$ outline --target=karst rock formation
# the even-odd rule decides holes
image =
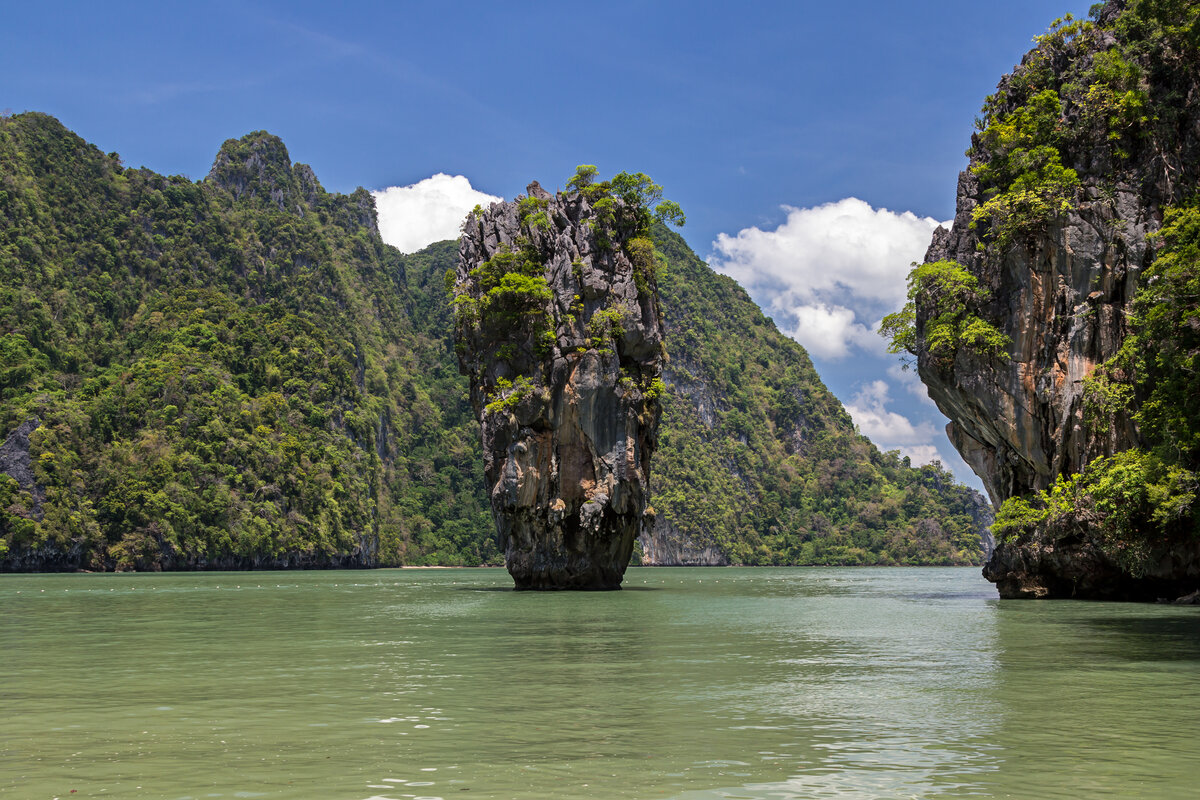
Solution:
[[[654,250],[644,235],[644,210],[629,201],[595,192],[547,193],[535,181],[523,198],[478,209],[467,218],[460,241],[460,263],[453,277],[457,349],[461,369],[470,379],[471,400],[481,426],[486,481],[505,561],[518,589],[618,589],[646,514],[650,463],[660,416],[661,371],[664,359],[662,317],[656,290]]]
[[[917,349],[919,374],[940,410],[949,417],[948,436],[982,480],[994,503],[1047,489],[1099,459],[1145,444],[1136,419],[1137,403],[1088,418],[1088,376],[1117,353],[1130,331],[1130,305],[1161,244],[1154,235],[1163,223],[1165,209],[1188,200],[1200,185],[1200,98],[1194,31],[1174,31],[1155,5],[1115,0],[1096,10],[1095,21],[1057,23],[989,99],[969,151],[970,165],[960,176],[953,229],[938,229],[924,261],[961,264],[978,282],[980,303],[970,311],[1006,337],[1002,353],[960,346],[951,358],[933,352],[926,339]],[[1193,536],[1150,538],[1135,570],[1122,560],[1086,508],[997,545],[984,572],[1005,597],[1171,598],[1193,590],[1200,579],[1200,551]],[[916,305],[916,330],[925,336],[944,309],[927,298]]]

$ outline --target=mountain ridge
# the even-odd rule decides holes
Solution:
[[[41,421],[26,451],[41,499],[9,475],[0,475],[0,569],[189,569],[499,563],[466,391],[452,358],[450,313],[442,276],[454,263],[453,243],[438,243],[407,257],[380,242],[372,197],[362,188],[349,195],[327,194],[309,167],[291,163],[283,142],[261,131],[225,143],[204,182],[124,167],[47,116],[32,113],[0,120],[0,308],[7,323],[0,333],[0,432],[6,436],[34,416]],[[804,441],[793,454],[769,431],[782,419],[806,412],[809,395],[772,388],[770,404],[753,402],[771,366],[736,354],[737,330],[721,326],[715,361],[688,356],[686,344],[674,345],[680,397],[713,397],[694,420],[663,426],[679,443],[659,451],[656,508],[682,537],[735,563],[958,563],[978,561],[978,520],[971,522],[965,495],[942,469],[915,469],[859,440],[843,410],[821,386],[810,421],[837,418],[837,433]],[[680,301],[675,336],[688,343],[723,317],[722,326],[767,327],[806,377],[812,366],[797,344],[788,345],[736,284],[715,275],[674,234],[655,233]],[[832,495],[856,489],[874,497],[846,506]]]

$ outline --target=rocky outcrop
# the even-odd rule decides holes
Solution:
[[[1043,525],[1032,535],[1015,542],[1001,543],[984,567],[983,576],[996,584],[1001,596],[1007,598],[1076,598],[1149,602],[1171,601],[1196,591],[1193,587],[1200,586],[1200,552],[1192,535],[1169,537],[1157,542],[1145,551],[1131,554],[1138,561],[1134,568],[1129,559],[1114,556],[1114,549],[1105,546],[1097,530],[1097,521],[1085,511],[1050,525]]]
[[[230,139],[224,142],[207,177],[208,181],[230,192],[235,200],[255,200],[275,206],[280,212],[301,209],[323,192],[311,168],[302,164],[293,165],[286,147],[281,139],[264,131],[257,131],[238,139]]]
[[[455,275],[456,338],[461,370],[470,377],[471,401],[481,425],[486,485],[507,566],[519,589],[619,589],[646,508],[650,461],[659,421],[663,331],[651,256],[637,246],[636,210],[617,198],[590,198],[581,193],[549,195],[535,181],[527,197],[478,210],[467,219],[460,242],[460,262]]]
[[[345,196],[327,194],[310,165],[292,162],[286,146],[280,138],[265,131],[256,131],[237,139],[226,140],[215,158],[206,180],[230,193],[237,202],[262,208],[291,213],[301,217],[313,210],[321,209],[337,224],[352,233],[365,229],[373,239],[379,236],[377,212],[372,194],[362,187]]]
[[[972,491],[969,495],[968,511],[974,526],[980,533],[980,548],[982,559],[986,562],[990,557],[995,549],[995,540],[990,527],[995,521],[995,512],[993,507],[986,497],[977,491]]]
[[[983,481],[993,502],[1050,486],[1057,475],[1077,472],[1093,458],[1122,450],[1136,443],[1136,431],[1127,414],[1114,419],[1107,430],[1088,429],[1083,421],[1084,377],[1117,352],[1126,333],[1126,307],[1136,288],[1138,274],[1153,258],[1145,236],[1156,229],[1161,217],[1157,205],[1139,204],[1136,186],[1119,185],[1115,204],[1094,186],[1083,189],[1085,199],[1031,240],[997,258],[979,252],[979,238],[970,226],[973,211],[982,201],[977,182],[968,170],[959,177],[958,206],[952,231],[937,230],[925,262],[952,260],[969,266],[993,295],[982,314],[1013,341],[1006,360],[960,350],[950,370],[923,354],[918,369],[939,409],[951,420],[946,429],[950,439]]]
[[[29,436],[42,425],[38,418],[32,417],[13,430],[0,447],[0,472],[9,476],[15,480],[20,490],[29,494],[32,500],[31,517],[40,521],[43,515],[42,506],[44,495],[43,488],[37,484],[32,468]]]
[[[641,553],[640,564],[644,566],[727,566],[731,564],[728,556],[716,543],[699,543],[691,532],[679,530],[671,521],[661,515],[648,515],[638,541]]]
[[[1141,444],[1132,409],[1116,409],[1100,424],[1089,425],[1085,415],[1085,377],[1117,352],[1128,332],[1128,312],[1141,274],[1155,258],[1153,234],[1161,225],[1164,207],[1184,200],[1200,183],[1200,82],[1190,60],[1161,43],[1143,49],[1126,38],[1157,23],[1125,18],[1126,3],[1113,0],[1097,13],[1096,22],[1051,30],[989,99],[988,122],[1002,120],[1011,127],[994,135],[973,135],[970,167],[959,176],[956,214],[952,230],[936,230],[925,263],[950,260],[965,266],[989,295],[977,313],[1011,340],[1005,356],[959,348],[951,363],[922,349],[917,366],[933,400],[951,421],[946,430],[957,449],[982,479],[994,503],[1052,486],[1057,477],[1076,474],[1094,460]],[[1018,542],[999,543],[984,573],[1006,596],[1152,597],[1171,591],[1169,584],[1196,571],[1194,554],[1168,547],[1145,558],[1153,564],[1141,579],[1106,555],[1084,514],[1067,530],[1043,530]],[[1062,165],[1078,177],[1059,210],[1017,230],[1010,240],[999,237],[995,222],[978,211],[1000,191],[1020,192],[1020,185],[984,184],[978,175],[1015,169],[1016,153],[1033,153],[1034,143],[1053,147]],[[1061,113],[1053,133],[1039,132],[1026,114],[1038,96],[1058,102]],[[1144,117],[1119,117],[1121,97],[1144,103]],[[918,306],[917,331],[931,320]],[[1120,79],[1112,77],[1111,64],[1123,65]]]

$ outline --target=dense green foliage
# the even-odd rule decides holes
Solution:
[[[938,364],[949,365],[961,348],[979,354],[1005,358],[1010,339],[976,313],[989,296],[987,290],[979,286],[978,279],[959,264],[951,260],[915,265],[908,277],[908,301],[901,311],[887,316],[882,320],[879,333],[889,339],[888,352],[916,355],[926,351]],[[925,321],[918,329],[917,318]]]
[[[1167,210],[1159,238],[1163,245],[1151,267],[1144,274],[1132,305],[1129,333],[1115,357],[1099,366],[1086,381],[1089,425],[1103,427],[1117,410],[1130,413],[1140,429],[1143,445],[1091,463],[1081,474],[1060,478],[1055,486],[1030,498],[1012,497],[1000,507],[995,532],[1010,539],[1039,525],[1059,526],[1085,515],[1101,533],[1106,552],[1137,575],[1156,542],[1200,529],[1200,344],[1200,203]]]
[[[936,464],[913,469],[897,452],[882,453],[859,434],[838,400],[824,387],[802,347],[780,333],[733,280],[714,273],[689,250],[681,238],[659,226],[654,236],[668,264],[659,288],[666,316],[669,389],[652,469],[652,502],[659,516],[701,542],[719,546],[735,563],[773,564],[978,563],[980,556],[977,494],[954,483],[951,474]]]
[[[232,568],[284,566],[499,563],[483,480],[479,434],[450,342],[455,309],[447,299],[444,276],[458,261],[454,242],[443,242],[406,257],[379,241],[369,194],[326,194],[307,167],[291,164],[281,141],[261,132],[224,144],[208,180],[198,182],[124,167],[42,114],[0,119],[0,436],[36,416],[30,455],[43,501],[0,474],[0,568]],[[675,525],[715,539],[735,560],[750,563],[955,563],[978,559],[978,531],[969,519],[971,495],[936,466],[910,470],[895,453],[881,454],[857,434],[837,401],[823,388],[802,348],[779,334],[732,281],[712,274],[675,235],[655,226],[640,256],[662,276],[676,388],[649,387],[668,404],[653,470],[658,508]],[[711,428],[685,393],[694,388],[710,397]],[[601,345],[622,321],[609,313],[591,331]],[[518,379],[492,401],[510,403],[527,388]],[[540,209],[530,206],[527,220],[538,230]],[[504,290],[504,268],[491,288]],[[630,192],[650,189],[635,177]]]
[[[979,145],[988,149],[992,159],[975,165],[973,170],[985,188],[987,199],[973,211],[971,226],[985,225],[989,235],[998,248],[1004,249],[1018,236],[1036,231],[1048,220],[1073,208],[1073,193],[1079,182],[1076,171],[1062,165],[1059,151],[1062,108],[1061,100],[1055,90],[1047,89],[1030,98],[1027,103],[991,122],[979,135]]]
[[[557,234],[568,222],[547,198],[530,195],[517,201],[518,232],[512,245],[501,241],[490,257],[462,273],[447,273],[446,287],[454,307],[456,351],[464,368],[482,392],[486,413],[509,412],[537,386],[545,385],[545,372],[560,336],[575,340],[577,351],[593,350],[610,356],[623,332],[621,322],[630,309],[615,307],[592,309],[589,315],[579,293],[564,314],[554,303],[544,266],[554,258]],[[668,220],[681,226],[685,219],[677,204],[662,199],[662,188],[643,173],[619,173],[610,180],[596,182],[596,167],[581,164],[566,185],[575,198],[584,197],[591,212],[585,223],[599,250],[608,253],[618,246],[629,258],[639,296],[657,302],[656,285],[662,267],[648,233],[654,220]],[[482,230],[486,212],[478,205],[464,222],[463,232]],[[578,289],[582,293],[582,260],[571,263]],[[648,384],[652,378],[646,376],[638,382]],[[624,368],[633,368],[632,360]]]
[[[648,235],[652,221],[683,227],[687,219],[677,202],[662,199],[662,188],[643,173],[620,172],[610,180],[597,182],[595,178],[598,172],[594,165],[579,165],[574,176],[567,181],[568,190],[581,192],[598,208],[603,208],[609,215],[605,221],[627,227],[631,233],[626,239]]]
[[[459,380],[444,366],[444,318],[414,319],[437,293],[406,284],[404,262],[372,232],[374,208],[365,190],[348,196],[326,194],[303,165],[292,166],[281,142],[260,132],[225,144],[209,181],[197,182],[122,167],[44,115],[26,114],[0,121],[0,400],[0,431],[36,416],[43,424],[32,436],[32,462],[46,496],[36,520],[31,497],[19,498],[22,524],[3,522],[11,554],[26,563],[97,568],[399,563],[496,560],[496,550],[478,531],[490,523],[477,478],[478,444],[465,431],[444,425],[443,417],[466,411]],[[454,258],[451,247],[429,256],[446,264]]]
[[[1142,285],[1135,297],[1130,321],[1132,332],[1126,339],[1115,361],[1128,371],[1138,400],[1135,418],[1146,441],[1161,451],[1164,458],[1192,467],[1200,467],[1200,202],[1167,210],[1159,236],[1163,246],[1151,267],[1142,278]]]
[[[1193,68],[1200,54],[1200,5],[1193,0],[1130,0],[1121,7],[1097,5],[1093,9],[1094,20],[1074,20],[1069,15],[1055,22],[1048,33],[1035,39],[1036,46],[984,104],[969,154],[973,158],[971,170],[979,180],[984,201],[974,209],[971,226],[980,230],[982,247],[1003,251],[1039,233],[1060,214],[1077,206],[1080,177],[1076,167],[1095,175],[1106,175],[1111,187],[1127,168],[1154,150],[1162,140],[1172,138],[1187,99],[1186,88],[1168,75]]]
[[[489,349],[508,361],[516,361],[521,354],[523,364],[540,360],[554,343],[554,321],[546,309],[553,295],[542,273],[543,266],[540,251],[525,239],[516,253],[502,244],[500,252],[469,272],[468,278],[478,296],[466,290],[466,285],[452,286],[455,326],[460,333],[469,332],[480,340],[486,340]]]

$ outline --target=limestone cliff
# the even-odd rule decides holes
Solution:
[[[44,498],[44,489],[37,484],[30,456],[30,435],[42,424],[38,418],[34,417],[25,421],[10,433],[0,447],[0,474],[10,477],[15,483],[17,488],[30,496],[30,517],[39,520],[43,517],[42,502]]]
[[[939,408],[950,418],[947,434],[982,480],[995,503],[1051,486],[1059,476],[1073,476],[1094,460],[1137,446],[1141,440],[1132,407],[1111,409],[1100,423],[1085,418],[1086,378],[1119,349],[1129,330],[1128,312],[1142,273],[1155,258],[1154,232],[1160,227],[1164,208],[1195,192],[1200,178],[1200,86],[1195,68],[1196,3],[1182,3],[1183,12],[1137,1],[1107,3],[1090,22],[1059,21],[989,98],[969,151],[970,165],[960,176],[954,228],[936,231],[925,262],[961,264],[978,283],[965,318],[940,304],[935,289],[926,287],[916,294],[915,321],[919,373]],[[1085,523],[1072,533],[1047,539],[1047,531],[998,546],[985,573],[1007,595],[1129,596],[1171,590],[1171,579],[1196,571],[1196,554],[1167,554],[1142,577],[1159,587],[1136,591],[1125,584],[1135,576],[1100,551]],[[1007,339],[1002,350],[972,347],[965,336],[950,356],[931,346],[932,327],[956,313],[962,333],[971,319],[993,326]]]
[[[499,564],[477,422],[451,341],[453,312],[443,278],[458,262],[458,242],[442,242],[406,257],[378,239],[370,193],[332,194],[271,135],[260,131],[224,144],[204,182],[127,168],[43,113],[0,115],[0,263],[4,399],[0,413],[0,571],[239,569]],[[654,226],[652,242],[607,237],[650,277],[662,298],[670,366],[650,491],[659,514],[648,553],[665,560],[726,557],[733,564],[974,563],[979,539],[968,492],[933,467],[910,468],[856,434],[850,417],[821,382],[803,348],[779,332],[733,280],[713,273],[673,232]],[[580,310],[589,339],[610,337],[621,313]],[[552,222],[536,195],[516,215],[542,233]],[[597,195],[588,213],[620,215]]]
[[[653,251],[638,229],[640,210],[622,198],[582,192],[550,196],[535,181],[524,198],[478,210],[467,219],[460,242],[460,262],[454,277],[457,346],[461,370],[470,377],[471,401],[481,425],[486,482],[506,564],[519,589],[619,589],[646,508],[649,468],[659,422],[663,331],[657,295]]]
[[[667,517],[647,514],[645,526],[638,538],[641,565],[652,566],[727,566],[731,563],[727,555],[716,543],[700,543],[692,531],[679,529]]]

